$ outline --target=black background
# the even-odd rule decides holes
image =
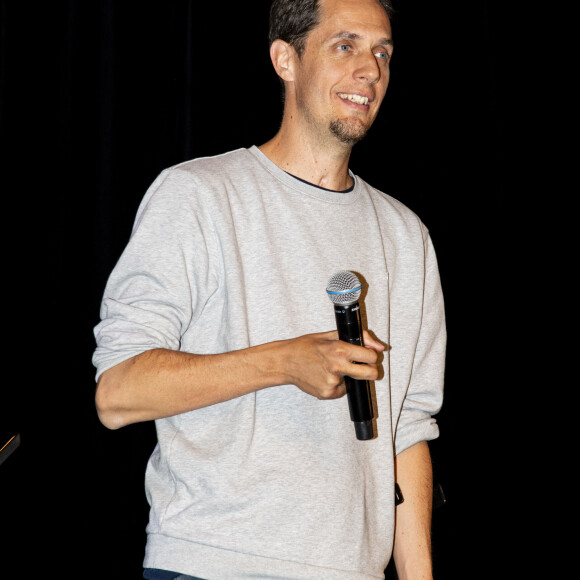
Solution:
[[[267,1],[198,4],[190,0],[155,2],[80,1],[33,3],[0,1],[0,121],[3,221],[4,379],[0,402],[1,434],[21,433],[21,447],[0,466],[1,569],[43,574],[57,569],[56,578],[140,578],[147,510],[143,486],[144,466],[156,440],[152,424],[133,425],[111,433],[99,424],[94,408],[93,330],[105,282],[128,238],[137,206],[148,186],[162,169],[183,160],[263,143],[275,133],[280,122],[281,102],[278,81],[270,65],[267,44]],[[532,148],[528,126],[530,80],[523,71],[530,52],[518,42],[529,26],[522,16],[486,1],[453,2],[399,1],[393,24],[395,47],[389,90],[380,115],[369,136],[355,148],[350,168],[371,184],[403,201],[426,222],[437,250],[446,302],[449,334],[445,405],[438,417],[442,436],[431,445],[437,478],[445,490],[447,504],[434,512],[434,559],[437,578],[506,578],[514,557],[504,562],[502,555],[520,519],[515,515],[513,475],[522,467],[510,422],[524,410],[514,366],[522,255],[530,250],[523,208],[539,187],[538,170],[525,154]]]

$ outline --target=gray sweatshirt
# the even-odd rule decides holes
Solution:
[[[439,436],[434,417],[442,403],[445,344],[444,310],[436,259],[426,227],[408,208],[353,175],[355,187],[347,193],[331,192],[299,181],[273,164],[255,147],[180,164],[161,173],[143,198],[129,243],[111,275],[104,294],[100,324],[95,328],[97,377],[108,368],[149,349],[165,348],[200,354],[219,353],[336,328],[333,308],[325,292],[328,279],[340,269],[357,272],[365,285],[361,305],[369,329],[390,347],[384,354],[382,378],[373,384],[377,437],[369,441],[356,440],[346,398],[321,401],[290,385],[267,388],[220,404],[156,421],[158,442],[146,469],[146,494],[151,506],[144,566],[172,570],[212,580],[269,578],[273,579],[352,580],[381,578],[392,553],[394,521],[394,455],[415,443]]]

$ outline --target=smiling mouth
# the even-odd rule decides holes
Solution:
[[[363,105],[367,105],[369,101],[369,97],[362,96],[355,94],[342,93],[338,93],[338,95],[341,99],[351,101],[351,102]]]

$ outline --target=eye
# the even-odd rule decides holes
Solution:
[[[381,60],[388,61],[390,58],[390,56],[388,52],[384,51],[379,51],[374,54]]]
[[[351,50],[351,46],[347,44],[342,44],[337,47],[339,51],[346,52]]]

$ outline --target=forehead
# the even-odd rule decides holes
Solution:
[[[311,35],[316,36],[321,40],[345,32],[355,34],[360,37],[372,39],[391,39],[391,31],[390,22],[385,10],[377,0],[320,0],[320,20],[318,26],[312,30]]]

